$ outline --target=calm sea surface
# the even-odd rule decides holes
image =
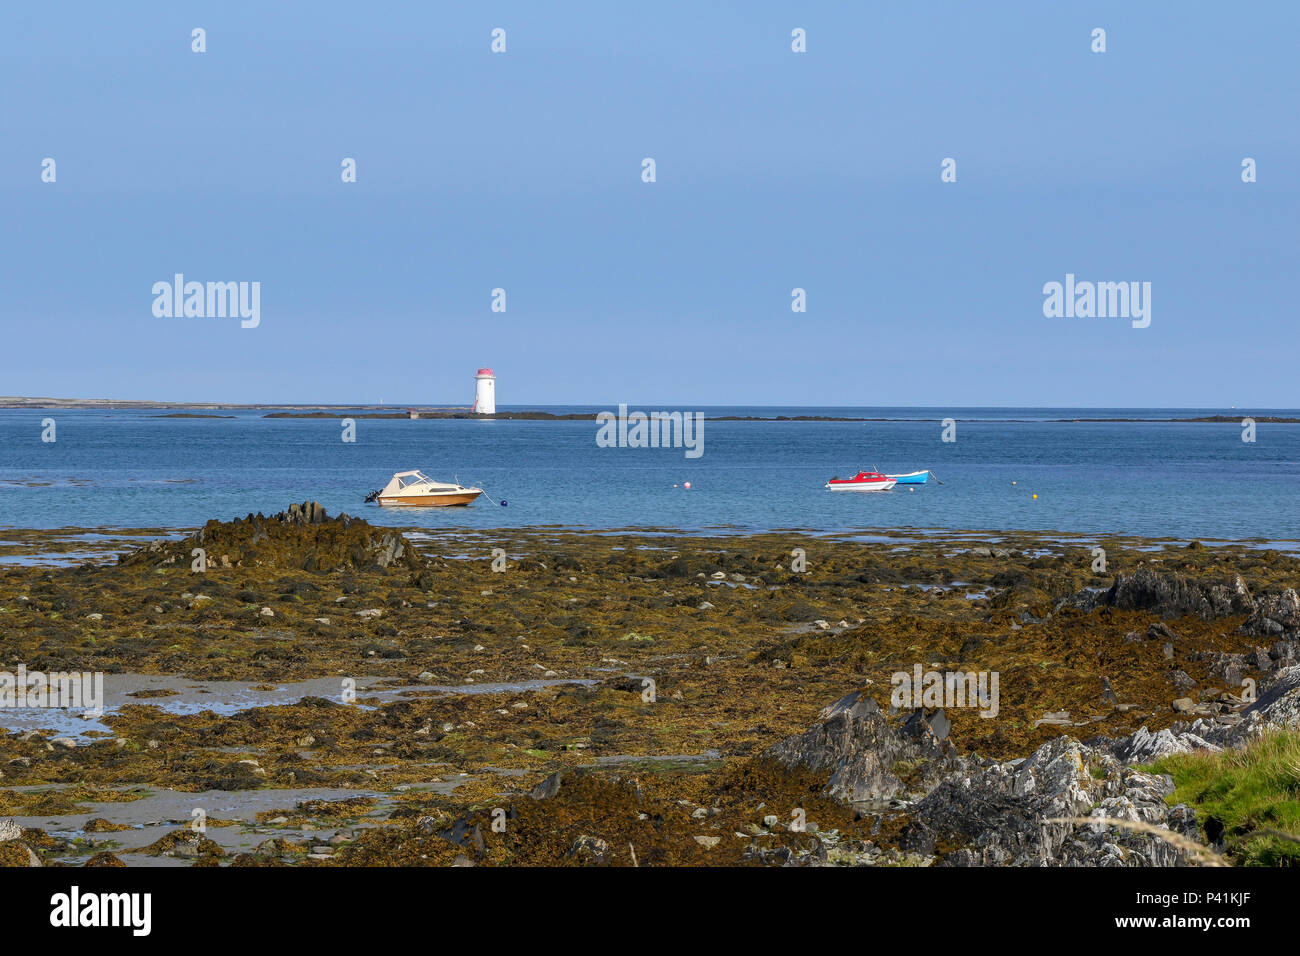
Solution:
[[[1243,443],[1240,423],[1056,422],[1055,418],[1161,418],[1244,413],[1222,409],[988,409],[702,408],[709,415],[825,415],[909,419],[889,422],[705,422],[703,457],[688,460],[683,449],[598,448],[594,421],[356,420],[356,443],[344,443],[337,419],[266,419],[266,410],[220,412],[222,419],[163,418],[158,411],[0,410],[0,527],[188,527],[311,499],[382,524],[437,528],[551,525],[602,528],[649,526],[689,530],[802,528],[829,531],[900,527],[999,530],[1020,529],[1222,539],[1300,539],[1300,425],[1259,424],[1255,443]],[[395,471],[415,468],[440,479],[480,485],[491,496],[466,509],[383,509],[362,503],[366,492],[382,487]],[[877,494],[833,494],[822,489],[827,478],[877,468],[892,473],[932,468],[944,483]],[[56,442],[41,442],[42,418],[56,419]],[[941,420],[957,418],[956,442],[943,442]],[[1300,410],[1257,410],[1255,416],[1300,417]],[[602,410],[551,406],[553,413]]]

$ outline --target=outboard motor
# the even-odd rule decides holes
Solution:
[[[365,502],[369,503],[377,501],[381,493],[381,490],[375,490],[368,494],[365,498]]]

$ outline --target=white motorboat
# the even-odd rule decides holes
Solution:
[[[382,506],[445,506],[468,505],[484,492],[481,488],[465,487],[457,483],[436,482],[418,470],[395,473],[389,483],[381,490],[373,492],[366,498],[366,502],[375,501]]]

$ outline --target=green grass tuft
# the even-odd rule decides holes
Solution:
[[[1239,750],[1174,755],[1161,759],[1149,768],[1151,772],[1171,775],[1177,787],[1167,802],[1188,804],[1197,810],[1198,823],[1208,843],[1222,843],[1225,855],[1237,865],[1300,866],[1300,731],[1283,730],[1269,733]]]

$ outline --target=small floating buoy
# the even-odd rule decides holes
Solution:
[[[683,482],[683,487],[688,490],[692,487],[690,482]]]
[[[1033,499],[1037,499],[1038,497],[1038,495],[1037,494],[1033,494],[1032,497]]]
[[[500,503],[502,507],[506,507],[508,503],[507,501],[503,499]]]

